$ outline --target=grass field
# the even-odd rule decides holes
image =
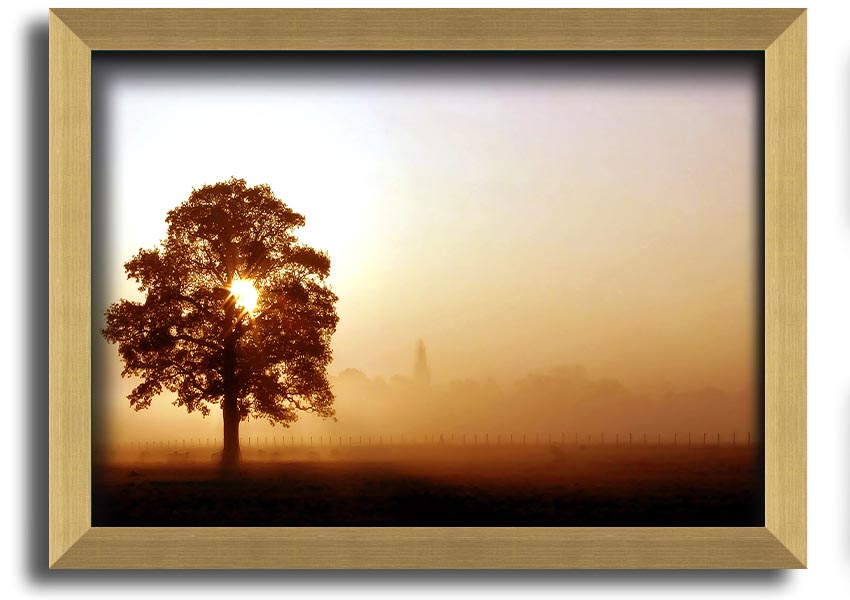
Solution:
[[[129,452],[117,455],[111,462],[94,465],[93,526],[755,526],[763,524],[762,468],[758,449],[751,447],[513,445],[497,446],[413,445],[325,448],[243,449],[244,466],[237,475],[221,474],[210,450]]]

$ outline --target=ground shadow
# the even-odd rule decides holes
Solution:
[[[46,22],[29,23],[25,33],[25,46],[20,53],[26,79],[22,86],[25,96],[22,105],[26,107],[25,124],[21,145],[26,157],[23,178],[27,194],[18,201],[25,202],[23,230],[26,236],[25,246],[19,256],[23,264],[22,272],[28,274],[25,324],[28,335],[26,341],[26,409],[22,412],[26,420],[22,429],[26,446],[21,454],[28,463],[24,470],[28,479],[21,489],[26,496],[21,504],[28,508],[25,517],[27,537],[22,541],[29,573],[35,578],[46,573],[48,532],[48,383],[46,367],[48,362],[48,295],[49,291],[48,270],[48,27]]]

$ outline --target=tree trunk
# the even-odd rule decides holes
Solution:
[[[240,417],[235,399],[231,402],[226,397],[223,406],[224,436],[221,464],[224,469],[231,470],[238,468],[241,457],[241,453],[239,445],[239,431]]]
[[[241,453],[239,445],[239,426],[241,419],[238,408],[238,398],[236,381],[235,340],[229,338],[225,345],[223,361],[223,378],[224,396],[222,404],[224,427],[222,458],[221,466],[227,470],[233,470],[238,467],[241,459]]]

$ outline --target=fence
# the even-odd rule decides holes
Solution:
[[[240,447],[244,450],[256,450],[294,448],[326,448],[400,446],[435,446],[444,445],[477,447],[488,446],[550,446],[683,447],[750,447],[753,443],[751,432],[734,432],[722,434],[718,432],[695,434],[690,432],[681,436],[677,433],[669,434],[643,432],[639,434],[627,433],[596,433],[562,432],[558,434],[547,433],[542,438],[540,434],[487,433],[459,434],[450,433],[385,435],[325,435],[251,436],[240,437]],[[222,446],[221,437],[159,440],[137,440],[117,443],[117,448],[123,450],[157,450],[182,451],[201,448],[220,450]]]

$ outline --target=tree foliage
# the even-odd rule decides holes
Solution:
[[[135,410],[146,409],[154,398],[167,390],[176,394],[175,404],[208,415],[211,405],[221,405],[227,413],[228,398],[241,421],[251,416],[286,425],[297,419],[298,411],[309,411],[324,417],[333,417],[333,395],[325,372],[331,358],[330,341],[338,320],[335,309],[336,296],[326,283],[330,268],[329,255],[299,243],[293,232],[306,221],[275,196],[267,184],[247,188],[245,180],[233,179],[194,190],[188,199],[167,214],[168,234],[156,249],[142,249],[124,265],[128,277],[136,281],[145,298],[143,303],[122,299],[108,307],[103,335],[109,342],[116,343],[125,367],[121,375],[142,378],[128,397]],[[236,279],[251,280],[258,292],[257,308],[249,313],[230,292]]]

